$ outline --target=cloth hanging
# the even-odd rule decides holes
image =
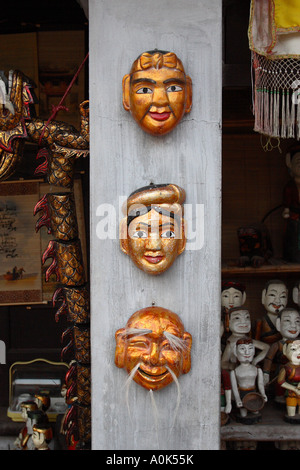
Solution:
[[[249,47],[252,52],[253,84],[253,111],[255,119],[254,130],[269,137],[284,138],[293,138],[300,139],[300,0],[251,0],[249,27],[248,31]]]

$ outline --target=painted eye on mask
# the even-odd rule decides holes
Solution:
[[[132,234],[132,238],[142,239],[142,238],[144,239],[148,237],[148,236],[147,232],[140,230],[137,231]]]
[[[172,85],[168,87],[167,90],[168,93],[173,92],[183,91],[182,90],[184,89],[181,86],[177,85]]]
[[[161,234],[161,238],[166,239],[175,238],[175,232],[171,230],[168,230],[166,231]]]
[[[151,94],[152,92],[153,91],[149,88],[147,87],[143,87],[139,89],[135,92],[138,94]]]

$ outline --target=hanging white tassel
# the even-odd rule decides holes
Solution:
[[[267,136],[268,135],[270,134],[269,115],[269,94],[267,89],[265,89],[264,92],[264,97],[263,101],[264,105],[264,111],[263,118],[264,126],[263,124],[264,132]]]
[[[254,125],[254,130],[258,132],[262,132],[263,130],[263,106],[264,100],[263,91],[261,90],[256,89],[255,92],[255,103],[254,116],[255,120]]]
[[[300,137],[300,108],[299,99],[297,102],[297,110],[296,127],[296,137],[299,141]]]
[[[269,103],[269,135],[274,135],[274,102],[274,89],[272,89],[270,90]]]
[[[281,118],[281,137],[285,138],[286,136],[286,121],[285,104],[285,90],[282,91],[281,100],[282,105]]]
[[[288,137],[294,138],[295,136],[295,103],[292,96],[292,99],[289,98],[290,103],[291,103],[290,107],[290,111],[289,128]],[[288,96],[290,96],[289,93]]]
[[[274,109],[273,113],[274,119],[274,136],[276,137],[280,137],[279,128],[279,121],[280,107],[279,92],[275,87],[274,94]]]

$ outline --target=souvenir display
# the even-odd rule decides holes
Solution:
[[[300,340],[288,340],[283,347],[283,353],[286,357],[288,362],[282,367],[279,373],[278,380],[279,385],[285,389],[286,405],[286,411],[285,420],[293,424],[300,424],[300,350]]]
[[[236,356],[235,352],[236,342],[240,339],[248,338],[251,333],[251,320],[249,311],[241,307],[235,307],[229,311],[229,330],[232,334],[228,337],[221,361],[222,369],[231,370],[235,368],[236,364]],[[254,358],[252,362],[254,366],[264,359],[269,349],[269,345],[261,341],[254,339],[253,342],[254,348],[261,350]]]
[[[17,362],[11,365],[9,372],[9,406],[7,412],[7,416],[15,422],[19,422],[24,420],[21,414],[21,404],[29,400],[35,402],[39,410],[46,414],[50,422],[55,422],[59,413],[64,411],[66,407],[60,393],[61,387],[64,382],[64,378],[68,370],[68,365],[63,362],[53,362],[42,358],[38,358],[31,361]]]
[[[253,424],[261,420],[260,412],[267,401],[267,397],[265,391],[263,379],[263,373],[260,367],[253,364],[253,361],[255,353],[255,346],[251,338],[238,339],[235,346],[234,351],[238,361],[238,365],[230,372],[232,390],[236,405],[239,409],[240,413],[238,420],[244,423]]]
[[[277,0],[251,0],[249,27],[249,47],[252,52],[253,76],[253,111],[255,119],[254,130],[269,137],[282,138],[299,138],[300,120],[298,92],[298,80],[300,64],[300,47],[299,43],[300,21],[300,0],[289,1]]]
[[[266,309],[266,313],[263,318],[257,321],[256,326],[256,338],[261,340],[268,344],[271,344],[281,339],[282,336],[276,327],[276,320],[280,312],[287,306],[288,298],[288,290],[285,283],[280,280],[274,279],[267,282],[262,292],[262,303]]]
[[[130,112],[133,118],[142,129],[152,135],[159,136],[167,134],[175,128],[181,120],[185,114],[190,112],[192,105],[192,82],[190,77],[186,74],[181,61],[173,52],[161,51],[156,49],[142,53],[134,62],[129,73],[123,77],[122,85],[123,89],[123,105],[125,110]]]
[[[285,224],[283,238],[283,256],[285,260],[292,262],[300,262],[300,224],[299,220],[300,212],[300,201],[299,197],[300,179],[300,146],[297,144],[289,148],[286,157],[286,162],[291,178],[285,186],[283,193],[283,205],[284,209],[282,215],[285,220]]]
[[[157,275],[162,273],[169,269],[179,255],[184,251],[186,243],[185,226],[183,215],[183,203],[185,199],[185,191],[175,184],[158,185],[153,184],[146,187],[141,188],[132,193],[128,198],[122,210],[126,216],[120,223],[120,245],[123,252],[128,255],[137,267],[147,273],[153,275]]]
[[[115,336],[116,340],[115,361],[116,366],[125,369],[129,375],[130,379],[148,390],[160,390],[173,382],[177,382],[177,378],[181,375],[189,372],[191,365],[191,358],[190,354],[192,342],[192,338],[190,334],[186,332],[182,323],[178,315],[164,308],[154,306],[139,310],[132,315],[127,322],[126,326],[116,331]]]
[[[90,361],[89,318],[89,307],[87,283],[82,255],[81,241],[78,237],[78,228],[73,190],[75,163],[76,159],[89,154],[89,102],[85,101],[79,105],[79,110],[81,123],[79,132],[71,125],[54,119],[57,113],[62,106],[62,102],[57,106],[48,121],[35,117],[32,111],[35,102],[33,92],[34,84],[19,71],[11,71],[7,80],[3,72],[0,77],[0,92],[5,98],[0,110],[0,180],[5,180],[13,174],[22,158],[23,147],[26,140],[35,143],[39,146],[38,158],[45,158],[35,171],[35,175],[45,175],[46,182],[50,185],[50,192],[42,197],[33,210],[35,215],[42,210],[42,215],[36,224],[37,231],[44,226],[53,237],[42,257],[43,265],[48,258],[52,258],[52,263],[46,271],[46,281],[54,274],[61,290],[54,295],[54,304],[64,296],[63,303],[56,316],[57,320],[61,312],[66,313],[70,326],[63,335],[63,339],[68,338],[68,344],[62,349],[62,356],[67,355],[78,362],[89,365]],[[90,432],[84,433],[82,426],[87,424],[88,419],[82,420],[80,426],[81,432],[77,445],[81,448],[88,448],[90,444]],[[79,399],[82,395],[80,389],[82,382],[76,374],[73,379],[78,381],[75,388],[78,400],[74,406],[81,407]],[[77,425],[73,416],[82,416],[82,412],[73,414],[72,428],[74,432]],[[81,68],[80,66],[68,89],[70,90]],[[69,432],[68,438],[74,441]],[[82,307],[82,313],[77,312]],[[69,293],[63,289],[70,289]],[[81,294],[85,288],[85,295]],[[78,288],[76,293],[73,288]],[[69,307],[73,310],[68,312]]]

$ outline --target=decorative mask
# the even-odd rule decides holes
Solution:
[[[182,63],[175,53],[157,50],[142,53],[135,61],[132,66],[130,73],[123,77],[123,105],[125,109],[130,112],[135,120],[143,130],[153,135],[163,135],[173,130],[185,114],[190,112],[192,105],[192,82],[190,77],[186,75]]]
[[[183,324],[177,314],[164,308],[155,306],[142,309],[134,313],[129,319],[125,327],[118,330],[115,334],[116,341],[115,360],[116,367],[125,368],[128,373],[130,378],[140,385],[148,390],[160,390],[176,380],[181,375],[189,372],[191,365],[190,353],[192,342],[192,338],[190,334],[185,332]]]
[[[138,268],[149,274],[156,275],[163,273],[171,266],[179,254],[184,251],[186,243],[183,214],[183,203],[185,199],[185,191],[179,187],[173,184],[165,185],[153,185],[142,188],[132,193],[123,207],[123,211],[126,216],[121,222],[120,227],[120,245],[123,252],[129,256]]]

